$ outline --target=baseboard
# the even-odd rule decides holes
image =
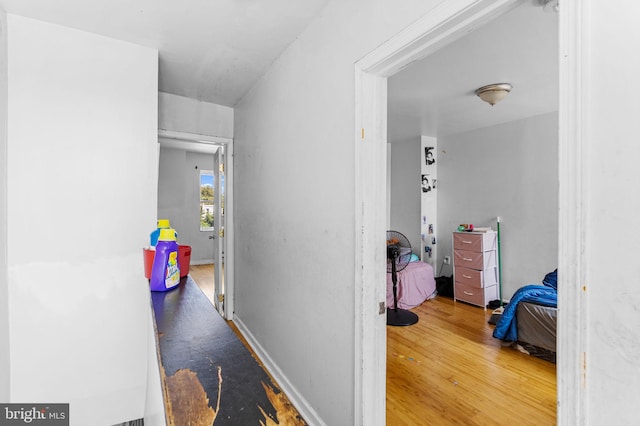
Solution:
[[[327,425],[306,400],[289,381],[282,371],[270,357],[243,323],[235,314],[233,321],[243,336],[247,341],[266,369],[276,381],[281,389],[287,396],[299,413],[310,426],[320,425]]]
[[[190,260],[190,265],[205,265],[212,264],[214,263],[213,259],[208,260],[204,259],[206,260]]]

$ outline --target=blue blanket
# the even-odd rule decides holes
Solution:
[[[543,280],[543,285],[551,287],[557,290],[557,269],[545,275],[544,279]]]
[[[516,311],[517,307],[520,302],[530,302],[545,306],[557,307],[557,293],[555,275],[554,270],[553,285],[545,279],[544,283],[548,285],[531,284],[518,289],[511,299],[497,323],[493,333],[493,337],[506,341],[517,341],[517,330]]]

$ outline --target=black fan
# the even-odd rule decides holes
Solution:
[[[398,308],[397,291],[397,273],[405,268],[410,262],[412,253],[410,244],[408,240],[402,233],[395,231],[387,231],[387,272],[392,274],[394,304],[393,308],[387,308],[387,325],[400,326],[406,326],[414,324],[418,322],[418,316],[414,313],[407,310]]]

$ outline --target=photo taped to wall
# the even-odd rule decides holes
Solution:
[[[427,166],[435,164],[435,158],[434,151],[435,147],[425,147],[425,162]]]
[[[424,193],[431,191],[431,184],[429,179],[429,175],[423,174],[421,184],[423,194]]]

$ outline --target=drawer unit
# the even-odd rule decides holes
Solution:
[[[479,306],[485,306],[489,300],[494,300],[498,298],[497,286],[492,286],[484,288],[479,288],[463,284],[459,282],[455,282],[454,287],[455,298],[458,300]]]
[[[473,269],[483,270],[489,268],[497,266],[496,251],[484,252],[475,252],[463,250],[454,250],[454,261],[455,265]]]
[[[495,232],[485,232],[481,233],[465,232],[454,232],[453,237],[453,246],[454,250],[461,250],[477,252],[497,251],[497,237]]]
[[[454,272],[455,282],[474,287],[479,288],[487,287],[497,285],[497,279],[496,268],[489,268],[485,270],[478,270],[461,267],[456,266]]]
[[[489,301],[498,298],[497,244],[497,234],[493,231],[487,232],[453,232],[454,287],[454,299],[482,307],[486,307]]]

